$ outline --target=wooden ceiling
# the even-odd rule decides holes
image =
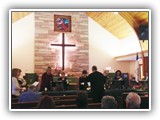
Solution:
[[[118,14],[115,14],[115,12],[86,12],[87,15],[99,24],[104,28],[110,32],[119,39],[123,39],[123,38],[128,36],[129,35],[133,32],[136,31],[134,32],[138,33],[138,28],[140,24],[147,24],[148,22],[148,12],[118,12]],[[32,13],[33,12],[12,12],[12,23],[13,23],[28,15]]]
[[[110,32],[119,39],[121,39],[128,36],[129,35],[133,32],[136,31],[134,32],[138,33],[138,28],[140,24],[147,24],[148,22],[148,12],[118,12],[86,12],[86,14],[99,24],[103,27]]]
[[[28,15],[32,13],[33,12],[12,12],[12,23],[13,23],[19,20]]]

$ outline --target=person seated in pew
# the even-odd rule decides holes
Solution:
[[[40,95],[39,94],[34,91],[36,91],[36,87],[34,85],[30,85],[27,92],[22,93],[19,97],[18,103],[19,102],[30,102],[39,101],[40,99]]]
[[[113,96],[110,96],[106,95],[108,96],[103,96],[102,100],[101,101],[101,108],[104,109],[116,109],[117,107],[117,102]]]
[[[37,109],[54,109],[56,105],[54,100],[52,99],[53,98],[47,95],[46,95],[42,97],[39,102],[37,106]]]
[[[13,68],[12,71],[12,98],[15,98],[20,96],[21,91],[25,90],[25,88],[23,88],[19,85],[18,80],[19,77],[21,73],[21,69],[17,68]]]
[[[61,84],[64,86],[62,86],[60,84],[59,88],[61,86],[62,87],[62,91],[63,90],[67,90],[68,84],[68,80],[66,76],[65,77],[65,73],[64,70],[61,74],[61,77],[58,78],[58,81],[63,83]]]
[[[82,71],[82,75],[79,79],[79,90],[87,90],[88,85],[87,80],[87,72],[88,71],[84,70]]]
[[[136,93],[132,92],[131,92],[127,95],[126,100],[126,108],[131,109],[139,109],[140,108],[141,100],[140,96]]]
[[[78,109],[86,109],[88,106],[88,96],[85,92],[81,91],[80,90],[77,94],[76,99],[76,104]]]

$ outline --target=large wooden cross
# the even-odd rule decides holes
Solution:
[[[51,44],[51,46],[58,46],[62,47],[62,70],[66,69],[64,68],[65,64],[65,47],[75,47],[77,45],[69,44],[65,44],[65,33],[62,33],[62,44]]]

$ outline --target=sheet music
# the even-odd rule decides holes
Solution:
[[[36,81],[32,84],[32,85],[36,86],[40,83]]]

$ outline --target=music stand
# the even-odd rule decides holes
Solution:
[[[113,80],[112,84],[112,88],[115,89],[123,89],[125,81],[123,80]]]
[[[55,82],[56,86],[56,90],[59,91],[64,91],[64,88],[63,83],[64,85],[63,81],[59,81]]]

